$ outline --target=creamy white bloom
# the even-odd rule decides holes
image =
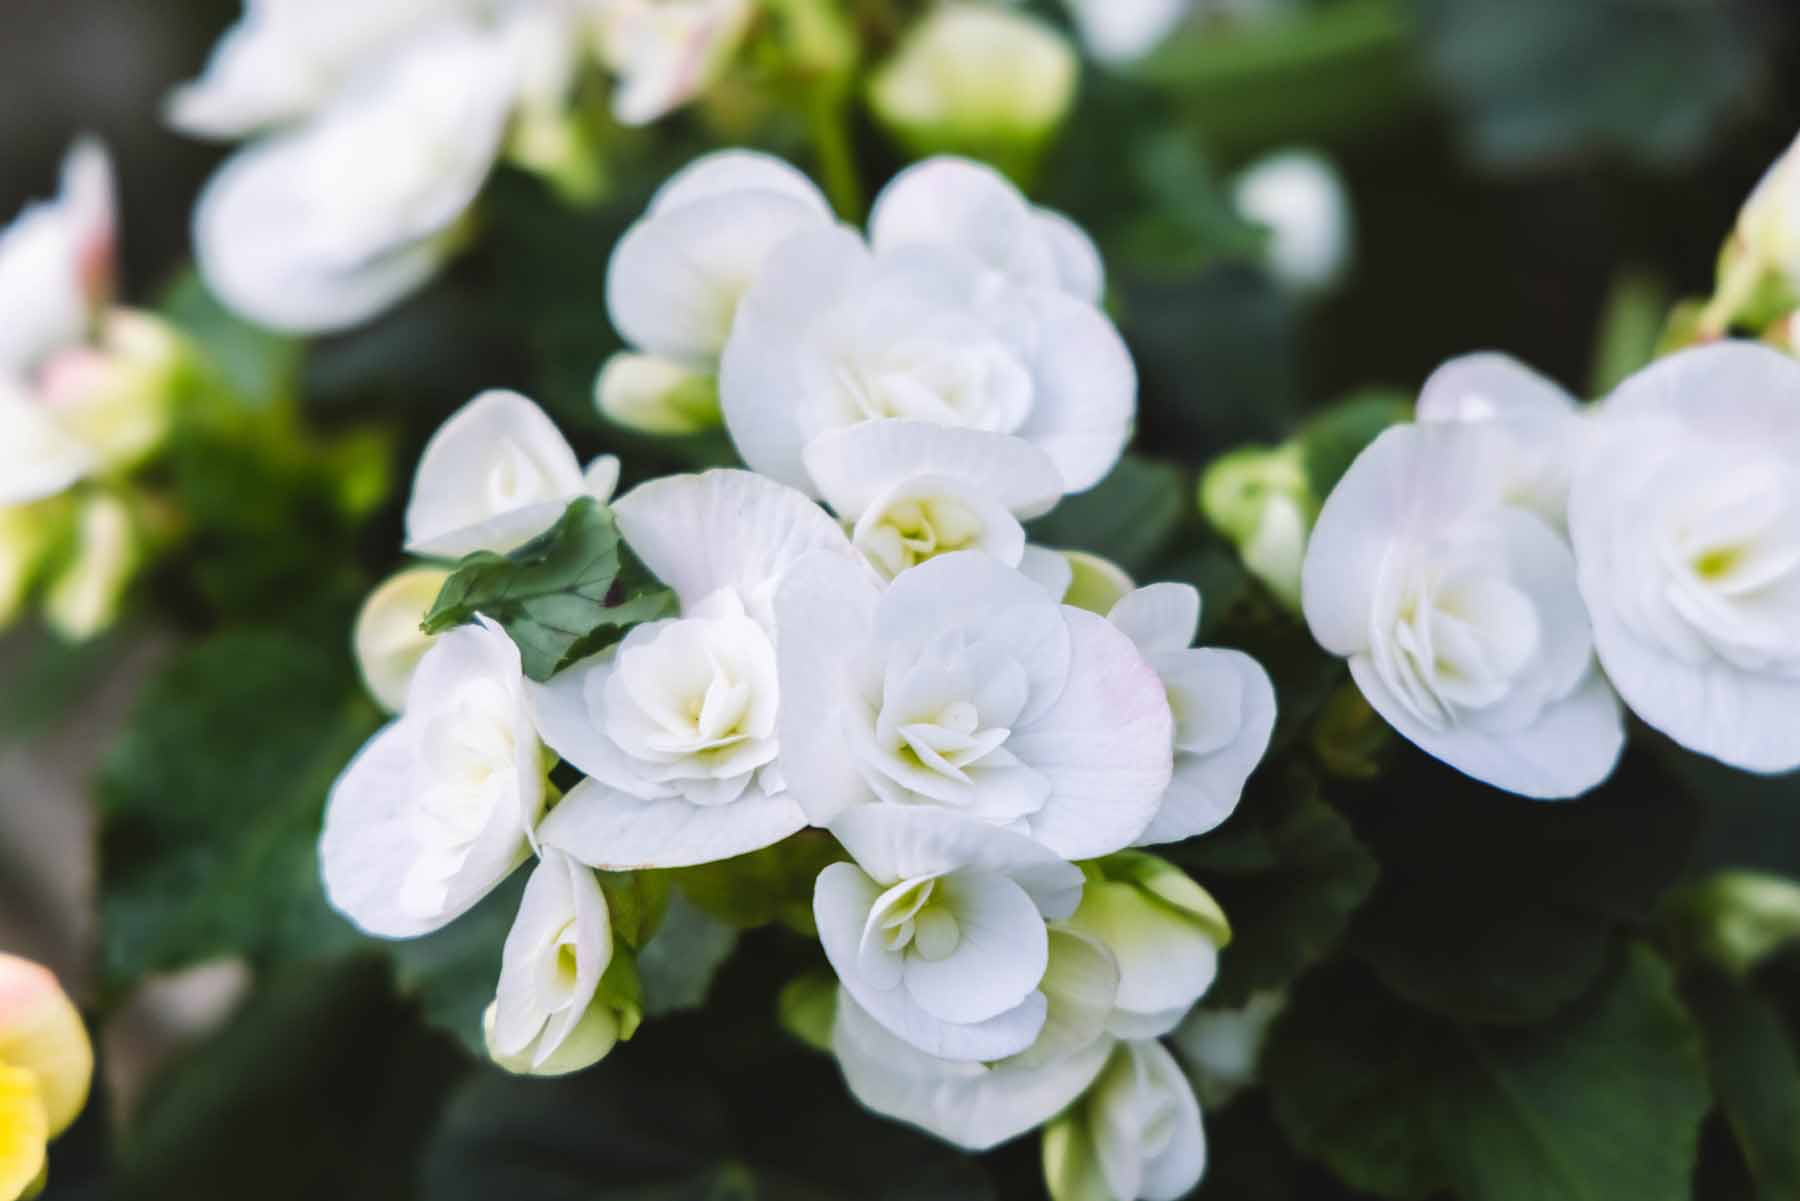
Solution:
[[[1190,1070],[1190,1076],[1202,1103],[1210,1109],[1222,1106],[1256,1081],[1261,1054],[1272,1024],[1286,1006],[1286,995],[1279,992],[1258,992],[1244,1005],[1235,1009],[1201,1008],[1190,1014],[1172,1035],[1172,1041]]]
[[[675,174],[656,192],[644,217],[630,227],[612,252],[606,282],[608,312],[617,331],[633,348],[690,367],[712,370],[726,346],[740,302],[774,249],[799,231],[832,227],[831,207],[805,174],[777,158],[748,150],[725,150],[702,157]]]
[[[1626,381],[1603,405],[1595,438],[1570,490],[1569,525],[1599,656],[1613,682],[1633,712],[1683,745],[1745,770],[1769,773],[1800,768],[1800,447],[1800,364],[1777,352],[1746,343],[1726,343],[1673,355]]]
[[[695,98],[713,82],[734,56],[758,8],[753,0],[604,0],[598,16],[598,35],[602,57],[619,80],[612,103],[615,118],[624,125],[647,125]]]
[[[328,801],[320,847],[322,874],[329,902],[369,935],[385,938],[409,938],[435,931],[472,907],[527,857],[546,796],[542,750],[531,721],[517,647],[499,627],[484,619],[444,634],[418,664],[403,716],[376,734],[338,778]]]
[[[505,941],[496,999],[484,1019],[484,1033],[490,1057],[504,1068],[521,1074],[558,1075],[587,1068],[607,1054],[620,1038],[619,1020],[609,1007],[596,999],[601,979],[611,961],[614,949],[610,914],[605,896],[593,871],[558,851],[546,849],[526,885],[517,917]]]
[[[1041,987],[1048,965],[1049,943],[1045,922],[1069,916],[1081,898],[1081,872],[1032,839],[961,815],[934,809],[870,806],[845,812],[831,828],[855,862],[832,864],[822,871],[815,885],[814,914],[825,953],[849,996],[890,1033],[926,1054],[949,1060],[990,1062],[1023,1052],[1037,1040],[1046,1025],[1048,1001]]]
[[[566,440],[542,408],[518,393],[496,390],[479,394],[444,423],[428,442],[417,469],[405,517],[408,552],[421,556],[454,559],[478,550],[509,552],[551,527],[574,499],[586,495],[607,503],[616,487],[620,467],[613,455],[595,459],[584,472]]]
[[[1155,818],[1137,840],[1137,846],[1177,841],[1213,830],[1233,813],[1249,776],[1267,750],[1276,717],[1276,695],[1267,673],[1252,657],[1234,650],[1191,647],[1200,625],[1201,597],[1191,585],[1159,582],[1129,594],[1112,607],[1107,618],[1130,637],[1160,676],[1175,718],[1173,778]]]
[[[814,824],[831,824],[844,810],[863,805],[942,808],[1024,832],[1070,860],[1110,853],[1136,840],[1151,819],[1171,778],[1174,721],[1160,680],[1130,639],[1099,616],[1054,602],[1033,580],[980,552],[957,552],[932,559],[901,574],[885,591],[863,567],[832,556],[813,556],[795,565],[777,596],[778,651],[784,699],[780,720],[784,775]]]
[[[1386,430],[1358,457],[1326,502],[1312,533],[1303,572],[1303,610],[1314,635],[1327,650],[1349,658],[1352,676],[1370,705],[1404,736],[1458,770],[1500,788],[1539,799],[1576,796],[1607,778],[1623,747],[1620,705],[1594,662],[1594,638],[1575,579],[1575,564],[1567,544],[1543,518],[1505,500],[1512,455],[1500,424],[1491,421],[1408,424]]]
[[[1044,1159],[1046,1182],[1053,1201],[1177,1201],[1191,1192],[1205,1173],[1206,1145],[1198,1101],[1172,1055],[1157,1042],[1148,1040],[1120,1043],[1093,1087],[1076,1107],[1045,1130]]]
[[[851,1090],[861,1103],[882,1115],[912,1124],[967,1150],[983,1151],[1033,1129],[1064,1109],[1090,1086],[1114,1048],[1104,1026],[1117,990],[1118,970],[1109,952],[1098,942],[1063,925],[1048,926],[1048,962],[1038,989],[1046,996],[1046,1021],[1036,1040],[1025,1051],[991,1062],[945,1060],[928,1054],[891,1033],[843,989],[839,990],[831,1046]]]
[[[423,566],[403,570],[382,583],[366,599],[355,624],[352,647],[365,685],[382,707],[391,713],[403,709],[411,680],[420,661],[437,639],[423,632],[421,624],[451,573],[447,568]]]
[[[813,552],[855,566],[845,535],[821,509],[793,490],[746,472],[725,470],[653,480],[621,498],[614,510],[627,545],[680,599],[681,617],[636,626],[617,647],[570,667],[531,693],[546,742],[589,777],[569,793],[543,825],[542,838],[588,864],[610,870],[682,866],[722,859],[767,846],[803,828],[807,817],[785,787],[779,714],[786,698],[779,676],[771,609],[774,591],[791,565]]]
[[[1348,191],[1333,164],[1322,156],[1310,151],[1289,150],[1257,160],[1234,180],[1231,191],[1234,204],[1242,216],[1266,227],[1269,237],[1264,260],[1277,281],[1300,292],[1316,292],[1329,288],[1342,278],[1352,259],[1354,235]]]
[[[269,327],[303,333],[335,331],[371,318],[426,282],[457,247],[459,222],[479,191],[499,153],[516,86],[514,57],[503,36],[471,25],[446,22],[411,39],[378,70],[361,75],[310,122],[266,138],[233,156],[209,181],[196,207],[193,233],[198,265],[209,287],[235,310]]]
[[[93,140],[77,141],[64,159],[58,198],[29,206],[0,235],[0,375],[24,380],[46,365],[52,355],[88,340],[112,291],[117,234],[117,218],[111,165],[103,148]]]
[[[1011,436],[898,419],[862,422],[821,436],[806,448],[806,465],[824,500],[850,526],[853,544],[884,579],[937,555],[965,549],[984,551],[1009,566],[1018,566],[1026,549],[1022,520],[1046,513],[1062,496],[1062,479],[1051,459],[1037,447]]]
[[[1491,434],[1503,459],[1502,494],[1507,501],[1530,509],[1559,531],[1565,530],[1570,479],[1592,429],[1574,397],[1555,383],[1511,357],[1489,351],[1463,356],[1443,364],[1426,380],[1416,408],[1419,421],[1490,421]]]

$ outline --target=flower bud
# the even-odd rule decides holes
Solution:
[[[1129,575],[1114,563],[1097,555],[1081,551],[1062,551],[1071,571],[1070,581],[1061,602],[1105,616],[1124,597],[1135,590],[1135,584]]]
[[[45,1143],[69,1127],[85,1104],[93,1073],[93,1050],[77,1010],[48,970],[18,956],[0,953],[0,1196],[17,1196],[33,1190],[45,1172]]]
[[[1669,899],[1669,919],[1683,930],[1690,945],[1737,973],[1747,973],[1782,946],[1800,939],[1800,886],[1776,876],[1747,871],[1726,871],[1685,889]]]
[[[1089,1092],[1066,1113],[1044,1129],[1043,1162],[1047,1189],[1053,1201],[1133,1201],[1186,1196],[1199,1182],[1205,1169],[1206,1147],[1198,1101],[1172,1055],[1153,1039],[1120,1044]]]
[[[1299,607],[1300,579],[1315,503],[1307,477],[1302,447],[1296,441],[1276,447],[1245,447],[1217,459],[1205,470],[1200,487],[1200,506],[1208,521],[1236,546],[1247,568],[1290,608]]]
[[[415,667],[436,639],[422,630],[422,622],[452,572],[439,567],[414,567],[392,576],[370,594],[359,613],[354,632],[355,657],[365,685],[380,705],[390,713],[402,710]]]
[[[921,157],[941,153],[969,155],[999,165],[1015,176],[1029,170],[1068,113],[1074,99],[1079,69],[1077,56],[1065,37],[1038,20],[1008,11],[955,2],[936,9],[914,28],[891,58],[876,71],[870,85],[870,102],[875,115],[908,150]]]
[[[1722,249],[1717,268],[1715,295],[1702,311],[1696,331],[1701,341],[1722,336],[1736,325],[1757,330],[1800,305],[1800,140],[1796,141],[1767,171],[1742,208],[1733,232]]]
[[[614,117],[623,125],[647,125],[696,97],[708,88],[728,66],[741,45],[758,8],[752,0],[619,0],[602,8],[597,32],[602,56],[619,79],[612,104]]]
[[[115,622],[124,594],[145,558],[143,540],[129,507],[116,495],[96,491],[84,499],[76,521],[75,546],[71,557],[51,579],[44,602],[46,620],[54,630],[69,641],[83,641],[105,631]]]
[[[6,626],[17,616],[49,553],[67,531],[72,509],[66,497],[55,497],[48,500],[16,506],[0,506],[0,627]]]
[[[99,345],[68,348],[47,361],[40,379],[39,400],[55,414],[60,425],[92,451],[99,471],[117,471],[136,465],[162,446],[172,423],[175,392],[185,355],[181,340],[163,321],[150,315],[127,310],[114,310],[107,315]]]
[[[1348,193],[1334,166],[1322,156],[1308,151],[1285,151],[1260,159],[1238,176],[1233,186],[1233,202],[1242,216],[1265,227],[1269,235],[1264,257],[1270,273],[1283,285],[1301,293],[1324,291],[1336,283],[1348,267],[1352,252],[1352,228]]]
[[[1260,1056],[1272,1023],[1286,1005],[1285,993],[1263,992],[1254,995],[1239,1009],[1197,1009],[1184,1021],[1171,1038],[1190,1070],[1190,1078],[1204,1106],[1209,1110],[1221,1107],[1256,1080]]]
[[[1121,1038],[1152,1038],[1172,1030],[1211,985],[1217,973],[1219,951],[1231,940],[1230,926],[1214,898],[1188,876],[1162,859],[1140,852],[1123,852],[1082,866],[1087,879],[1081,903],[1068,924],[1103,943],[1118,961],[1120,982],[1108,1030]]]
[[[602,414],[619,425],[645,433],[663,435],[685,435],[716,428],[722,423],[716,376],[671,360],[647,354],[620,352],[607,359],[595,383],[595,401]]]

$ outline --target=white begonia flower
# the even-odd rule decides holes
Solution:
[[[125,594],[144,559],[143,538],[126,503],[112,493],[96,491],[82,499],[75,525],[76,539],[72,554],[50,581],[44,597],[44,615],[51,628],[69,641],[84,641],[108,629],[116,619]]]
[[[0,235],[0,374],[26,382],[59,352],[87,342],[112,292],[117,238],[117,219],[112,169],[102,145],[86,138],[73,146],[63,161],[59,194],[55,200],[29,206]],[[11,449],[12,441],[0,437],[0,447]],[[0,478],[11,477],[10,467]]]
[[[1195,1009],[1172,1034],[1172,1041],[1190,1070],[1190,1078],[1203,1105],[1210,1109],[1220,1108],[1256,1081],[1261,1054],[1273,1021],[1285,1009],[1286,995],[1279,992],[1258,992],[1244,1006],[1234,1009]]]
[[[826,433],[870,420],[896,418],[1016,436],[1046,452],[1070,491],[1084,491],[1100,481],[1117,461],[1132,430],[1136,399],[1136,369],[1118,332],[1098,309],[1055,288],[1013,288],[996,269],[957,249],[914,245],[876,255],[848,230],[826,229],[793,236],[772,253],[738,310],[721,368],[719,398],[736,449],[753,469],[810,492],[817,490],[806,468],[806,447]]]
[[[378,731],[337,779],[328,800],[320,848],[322,874],[329,902],[365,932],[379,938],[411,938],[437,930],[476,904],[528,857],[546,793],[543,752],[531,720],[517,647],[499,627],[483,619],[443,634],[422,659],[414,675],[403,716]]]
[[[1322,292],[1340,281],[1353,257],[1354,233],[1348,192],[1335,167],[1321,155],[1307,151],[1284,151],[1258,160],[1236,178],[1232,186],[1233,203],[1242,216],[1267,228],[1270,237],[1264,251],[1268,269],[1281,284],[1300,292]]]
[[[1565,530],[1569,484],[1591,428],[1574,397],[1547,378],[1505,354],[1482,352],[1451,359],[1433,372],[1424,385],[1417,406],[1418,421],[1488,421],[1505,457],[1503,499],[1530,509],[1559,531]]]
[[[198,265],[209,288],[235,310],[271,328],[301,333],[338,331],[372,318],[427,282],[458,247],[460,222],[499,156],[516,86],[513,53],[499,33],[455,23],[437,26],[406,43],[380,70],[362,75],[311,121],[271,136],[234,155],[208,182],[195,209],[193,234]]]
[[[1121,849],[1138,837],[1152,819],[1171,778],[1174,722],[1161,682],[1129,638],[1096,614],[1057,604],[1032,579],[980,552],[956,552],[903,572],[885,591],[864,567],[833,556],[812,556],[793,567],[776,598],[777,646],[784,697],[780,718],[784,776],[814,825],[829,825],[855,806],[944,809],[1024,832],[1066,859],[1089,858]]]
[[[618,1017],[597,995],[602,977],[613,958],[614,944],[609,907],[594,871],[547,847],[527,882],[517,917],[505,941],[496,998],[484,1018],[484,1036],[491,1059],[518,1074],[559,1075],[587,1068],[606,1055],[622,1036]]]
[[[778,715],[787,698],[780,682],[771,608],[774,590],[793,563],[813,553],[857,567],[842,530],[822,510],[791,489],[745,471],[718,470],[651,481],[621,498],[613,509],[626,544],[679,597],[681,617],[636,626],[618,646],[574,665],[531,691],[542,734],[551,747],[590,777],[570,792],[543,825],[542,839],[592,866],[610,870],[687,866],[727,858],[773,844],[806,826],[806,815],[785,788]]]
[[[420,629],[423,621],[452,572],[445,568],[422,566],[401,571],[379,585],[365,601],[354,626],[353,645],[359,671],[368,690],[385,710],[392,713],[402,710],[417,665],[437,639]]]
[[[1800,431],[1800,365],[1781,353],[1746,343],[1725,343],[1672,355],[1628,380],[1604,403],[1594,440],[1570,490],[1569,525],[1600,660],[1632,711],[1682,745],[1744,770],[1773,774],[1800,767]]]
[[[1118,963],[1119,983],[1113,1009],[1107,1020],[1107,1032],[1122,1038],[1154,1038],[1173,1030],[1211,986],[1217,974],[1219,951],[1230,942],[1231,930],[1221,909],[1208,892],[1174,866],[1141,852],[1129,852],[1088,864],[1081,904],[1068,925],[1104,945]]]
[[[1194,0],[1065,0],[1084,43],[1095,58],[1109,64],[1126,63],[1145,56],[1173,31],[1194,6]]]
[[[605,417],[624,427],[658,435],[683,435],[716,428],[721,424],[716,379],[712,373],[675,361],[633,352],[621,352],[608,357],[595,381],[595,405]]]
[[[713,83],[734,57],[758,9],[754,0],[604,0],[598,16],[598,38],[602,58],[618,79],[612,107],[614,116],[622,125],[647,125],[692,100]]]
[[[1097,1081],[1078,1105],[1045,1130],[1043,1153],[1046,1183],[1053,1201],[1177,1201],[1193,1190],[1205,1172],[1206,1144],[1199,1106],[1191,1087],[1171,1054],[1154,1040],[1120,1043]]]
[[[1276,697],[1267,672],[1250,656],[1230,649],[1192,648],[1200,623],[1201,599],[1197,590],[1187,584],[1157,583],[1131,593],[1112,607],[1107,618],[1133,640],[1162,680],[1175,720],[1173,778],[1156,815],[1137,841],[1137,846],[1172,842],[1206,833],[1224,822],[1235,809],[1248,778],[1268,748],[1276,717]]]
[[[945,810],[866,805],[844,813],[831,828],[855,862],[829,864],[816,879],[813,908],[822,947],[850,998],[893,1035],[929,1055],[948,1060],[991,1062],[1025,1051],[1038,1039],[1047,1022],[1048,1000],[1041,987],[1048,965],[1049,943],[1046,922],[1069,916],[1080,900],[1081,872],[1029,837]]]
[[[1351,674],[1367,701],[1401,734],[1459,771],[1502,789],[1542,800],[1580,795],[1608,777],[1624,745],[1619,703],[1594,662],[1593,638],[1568,545],[1539,515],[1504,500],[1511,455],[1497,421],[1426,423],[1389,428],[1361,453],[1327,500],[1313,531],[1303,572],[1303,609],[1314,636],[1329,652],[1349,657]]]
[[[703,156],[673,175],[655,194],[645,215],[628,229],[612,252],[606,280],[607,310],[618,333],[637,350],[697,369],[714,370],[731,334],[739,305],[775,248],[802,230],[831,228],[833,220],[827,200],[804,174],[778,158],[751,151],[725,150]]]
[[[585,495],[606,504],[616,487],[620,468],[614,456],[600,456],[584,472],[566,440],[542,408],[518,393],[496,390],[481,393],[448,419],[430,439],[420,459],[405,516],[408,552],[425,557],[452,559],[480,550],[502,553],[514,550],[554,525],[572,501]]]
[[[1027,543],[1021,521],[1048,512],[1062,496],[1062,481],[1054,463],[1039,448],[1012,436],[896,419],[863,422],[824,434],[806,447],[807,470],[827,503],[851,528],[851,541],[873,568],[886,579],[935,556],[959,550],[982,550],[1009,566],[1019,566]]]
[[[885,1116],[914,1125],[967,1150],[984,1151],[1041,1125],[1084,1093],[1111,1055],[1113,1042],[1104,1029],[1118,985],[1118,969],[1106,948],[1084,934],[1054,923],[1048,927],[1048,965],[1039,987],[1047,999],[1046,1020],[1035,1042],[1024,1051],[992,1062],[946,1060],[930,1055],[892,1034],[844,989],[839,990],[830,1045],[853,1095],[865,1106]]]

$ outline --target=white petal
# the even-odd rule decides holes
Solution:
[[[400,905],[401,880],[417,853],[408,804],[411,793],[413,746],[409,732],[392,723],[372,738],[339,777],[328,799],[320,845],[320,866],[328,901],[367,934],[380,938],[401,939],[427,934],[454,919],[455,913],[424,916],[411,913]]]
[[[957,871],[939,879],[933,901],[951,913],[958,925],[958,943],[950,956],[934,961],[917,954],[907,956],[902,973],[903,985],[912,999],[934,1017],[961,1024],[981,1022],[1010,1011],[1036,990],[1048,964],[1048,948],[1044,922],[1030,896],[1017,884],[1004,876],[978,871]]]
[[[406,513],[408,550],[415,554],[454,559],[478,550],[509,552],[546,529],[562,514],[567,502],[585,491],[583,474],[575,454],[547,413],[519,393],[497,390],[481,393],[445,422],[428,442],[418,467]]]
[[[1135,366],[1122,338],[1108,319],[1096,308],[1056,292],[1042,291],[1028,297],[1037,323],[1031,364],[1035,391],[1032,413],[1016,433],[1044,449],[1060,469],[1068,492],[1082,492],[1101,482],[1118,461],[1134,429],[1138,384]]]
[[[1192,585],[1176,583],[1156,583],[1132,592],[1115,604],[1107,615],[1108,619],[1128,636],[1147,657],[1161,652],[1184,650],[1191,646],[1198,632],[1201,613],[1201,595]]]
[[[1465,355],[1442,364],[1426,381],[1416,406],[1419,421],[1462,421],[1506,417],[1555,417],[1573,414],[1577,407],[1575,399],[1557,384],[1507,354],[1488,352]]]
[[[917,476],[940,476],[964,482],[1001,504],[1022,520],[1047,513],[1063,495],[1062,479],[1045,452],[1019,438],[978,430],[941,426],[913,420],[879,418],[823,433],[806,447],[804,457],[808,472],[823,499],[844,519],[854,521],[884,492]]]
[[[354,645],[358,666],[368,690],[387,711],[396,712],[403,708],[414,670],[435,639],[420,629],[424,617],[435,601],[449,575],[445,569],[418,566],[395,574],[370,594],[359,613],[354,632]]]
[[[1071,925],[1103,943],[1117,960],[1120,976],[1115,1008],[1128,1014],[1149,1015],[1173,1013],[1173,1019],[1151,1035],[1166,1033],[1207,992],[1218,972],[1218,947],[1199,924],[1152,899],[1131,883],[1089,882]]]
[[[706,198],[753,192],[766,192],[785,196],[810,208],[822,223],[832,220],[832,209],[823,194],[806,174],[782,159],[762,152],[734,148],[713,152],[696,159],[672,175],[657,191],[648,210],[653,215],[659,215]]]
[[[1229,743],[1208,753],[1177,752],[1171,782],[1155,817],[1134,845],[1144,846],[1172,842],[1203,834],[1222,824],[1235,810],[1247,780],[1266,753],[1276,719],[1276,696],[1267,672],[1252,657],[1233,650],[1207,649],[1177,653],[1201,658],[1237,676],[1239,713],[1236,732]]]
[[[795,490],[751,472],[723,468],[699,474],[665,477],[639,486],[616,502],[614,509],[624,539],[646,566],[678,595],[685,611],[725,588],[734,589],[752,618],[772,629],[774,593],[786,571],[806,555],[821,551],[852,555],[845,534],[820,507]]]
[[[1190,10],[1192,0],[1069,0],[1084,42],[1097,60],[1112,64],[1128,62],[1146,55],[1172,31]]]
[[[609,503],[617,489],[622,466],[616,455],[600,455],[590,462],[583,472],[583,490],[602,504]]]
[[[1060,212],[1041,207],[1034,211],[1039,233],[1051,249],[1062,289],[1076,298],[1097,305],[1103,300],[1105,289],[1104,263],[1092,239],[1072,220]]]
[[[733,802],[703,807],[678,797],[643,800],[590,779],[576,786],[539,825],[539,837],[546,845],[562,848],[581,862],[608,872],[684,867],[726,859],[767,847],[806,827],[806,816],[789,794],[770,796],[754,786]]]
[[[965,252],[1018,287],[1060,287],[1059,259],[1035,213],[1015,187],[994,169],[966,159],[939,156],[913,165],[899,173],[878,195],[869,220],[870,242],[882,256],[912,246],[948,246]]]
[[[832,1046],[851,1091],[861,1103],[880,1114],[912,1124],[967,1150],[984,1151],[1033,1129],[1067,1107],[1091,1084],[1112,1051],[1109,1040],[1093,1040],[1079,1050],[1035,1065],[956,1063],[933,1058],[892,1035],[846,992],[840,990]]]
[[[832,832],[868,876],[885,885],[967,869],[1003,875],[1021,885],[1045,919],[1057,920],[1073,913],[1082,892],[1081,871],[1038,842],[1018,833],[940,808],[881,804],[854,807],[831,824]]]
[[[1017,569],[1040,586],[1055,600],[1061,602],[1067,595],[1073,581],[1074,569],[1069,559],[1058,551],[1035,545],[1027,545]]]
[[[840,303],[870,271],[872,260],[861,238],[851,230],[834,227],[801,234],[785,242],[768,257],[757,279],[741,302],[720,366],[719,384],[722,412],[734,445],[750,469],[806,491],[813,488],[802,457],[806,444],[814,434],[799,409],[806,392],[804,369],[795,349],[806,345],[813,323]]]
[[[60,427],[35,399],[5,378],[0,376],[0,506],[21,504],[59,494],[97,467],[97,456],[85,445]]]
[[[1174,1099],[1176,1108],[1172,1138],[1163,1152],[1145,1162],[1141,1196],[1144,1201],[1177,1201],[1191,1193],[1204,1174],[1206,1159],[1206,1145],[1198,1101],[1174,1057],[1159,1042],[1132,1043],[1133,1052],[1139,1056],[1153,1087]]]
[[[822,946],[846,990],[879,1023],[903,1041],[928,1054],[957,1061],[992,1061],[1022,1051],[1032,1043],[1045,1023],[1046,1001],[1041,992],[1034,992],[1020,1006],[988,1021],[970,1024],[948,1023],[932,1016],[912,1000],[903,986],[882,990],[871,987],[862,976],[857,961],[864,920],[880,891],[854,864],[837,863],[823,869],[815,886],[814,913]]]
[[[1104,944],[1070,925],[1060,923],[1048,927],[1048,964],[1039,987],[1049,1001],[1045,1026],[1032,1047],[1004,1062],[1008,1068],[1042,1067],[1090,1048],[1097,1042],[1107,1041],[1107,1024],[1113,1013],[1120,977],[1117,961]]]
[[[1027,820],[1034,838],[1072,860],[1105,855],[1129,845],[1145,830],[1171,780],[1173,720],[1161,683],[1154,670],[1125,635],[1097,615],[1064,606],[1072,652],[1066,687],[1050,710],[1008,739],[1007,748],[1051,779],[1054,791],[1041,810]]]
[[[847,807],[875,800],[853,750],[842,733],[845,707],[871,695],[879,697],[881,665],[868,655],[880,593],[879,581],[859,562],[826,552],[802,559],[790,570],[775,598],[776,642],[782,700],[778,717],[782,772],[791,791],[814,825],[826,825]]]

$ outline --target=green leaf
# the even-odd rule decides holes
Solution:
[[[639,953],[637,962],[645,1015],[652,1018],[675,1012],[699,1008],[704,1004],[714,977],[737,947],[738,931],[706,913],[678,892],[670,893],[660,926]]]
[[[846,857],[834,839],[822,830],[805,830],[770,847],[730,859],[672,871],[670,875],[681,892],[705,913],[736,928],[754,928],[779,921],[808,934],[814,930],[811,909],[814,884],[823,867]]]
[[[1721,970],[1702,966],[1684,974],[1683,994],[1699,1026],[1713,1088],[1756,1184],[1760,1201],[1787,1201],[1800,1195],[1800,1050],[1775,1008],[1746,983]]]
[[[1278,1117],[1297,1149],[1323,1161],[1354,1188],[1385,1197],[1419,1200],[1446,1189],[1463,1201],[1687,1201],[1700,1126],[1710,1104],[1696,1032],[1676,998],[1670,969],[1643,946],[1631,946],[1599,987],[1555,1020],[1538,1026],[1474,1027],[1446,1022],[1395,1002],[1354,972],[1309,980],[1276,1026],[1262,1064]]]
[[[363,694],[347,656],[293,632],[243,631],[219,635],[186,651],[147,685],[125,731],[104,761],[99,782],[103,825],[101,889],[104,973],[114,984],[231,953],[262,961],[308,956],[361,943],[350,925],[327,908],[318,880],[317,842],[323,805],[332,781],[380,721]]]
[[[1337,948],[1352,918],[1374,887],[1380,869],[1340,814],[1318,796],[1316,783],[1297,769],[1255,780],[1233,820],[1218,832],[1165,849],[1162,853],[1200,881],[1216,898],[1235,932],[1232,944],[1221,956],[1220,976],[1208,996],[1210,1002],[1226,1008],[1243,1005],[1258,991],[1284,987]]]
[[[516,917],[530,867],[524,865],[472,909],[442,929],[421,938],[384,944],[394,967],[395,985],[402,995],[415,998],[427,1023],[455,1038],[472,1056],[486,1060],[482,1015],[496,993],[504,943]]]
[[[1066,498],[1053,512],[1031,524],[1031,541],[1059,549],[1086,550],[1103,556],[1134,575],[1148,568],[1173,540],[1187,512],[1188,488],[1180,468],[1127,454],[1101,483],[1089,491]]]
[[[220,303],[205,286],[197,272],[185,270],[166,291],[157,309],[186,336],[200,353],[204,369],[217,374],[217,380],[241,402],[253,409],[268,409],[283,404],[295,388],[302,356],[302,345],[298,340],[280,335],[241,319]]]
[[[1298,435],[1303,451],[1308,482],[1318,503],[1322,503],[1363,450],[1388,427],[1411,418],[1413,411],[1412,397],[1392,389],[1365,389],[1340,400],[1309,420]]]
[[[1628,377],[1650,364],[1655,357],[1672,300],[1668,286],[1655,276],[1634,270],[1617,276],[1609,290],[1602,313],[1591,371],[1589,395],[1603,398]]]
[[[673,592],[657,587],[649,573],[629,557],[610,510],[589,497],[574,500],[554,527],[509,555],[478,551],[461,560],[423,622],[427,632],[437,634],[482,615],[500,624],[519,647],[525,674],[543,683],[564,665],[614,644],[633,625],[672,616],[677,608]]]

